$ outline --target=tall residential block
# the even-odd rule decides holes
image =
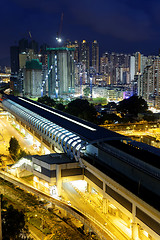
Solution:
[[[131,56],[130,59],[130,84],[133,80],[134,82],[135,68],[135,56]]]
[[[51,98],[58,97],[62,97],[71,94],[73,94],[75,85],[75,79],[74,74],[75,70],[74,65],[74,49],[70,48],[62,47],[58,48],[47,48],[48,60],[48,94]]]
[[[93,66],[98,74],[99,71],[99,45],[97,41],[95,39],[94,42],[92,44],[92,68]]]
[[[90,62],[90,54],[89,47],[89,43],[86,42],[86,40],[83,40],[80,46],[80,62],[82,62],[85,66],[87,71],[89,70]]]
[[[29,46],[28,39],[24,38],[20,40],[19,41],[19,53],[26,52],[26,48],[27,50]]]
[[[74,48],[74,59],[78,64],[79,60],[79,49],[80,51],[79,47],[79,43],[76,39],[74,42],[67,41],[65,45],[65,47],[70,48]]]
[[[24,96],[27,97],[35,98],[36,97],[41,97],[42,78],[42,65],[39,61],[38,59],[34,59],[30,61],[27,61],[26,64],[26,68],[24,70]]]
[[[139,90],[139,96],[142,96],[147,102],[153,98],[154,97],[155,85],[154,79],[153,76],[153,67],[151,64],[150,66],[146,66],[143,73],[143,80],[142,89]]]
[[[135,74],[141,73],[141,53],[140,52],[136,52],[135,55]]]
[[[155,88],[154,93],[155,96],[160,96],[160,58],[154,60],[153,69],[153,74],[154,88]]]
[[[10,49],[10,57],[11,71],[10,84],[10,88],[12,91],[12,93],[17,93],[19,89],[18,79],[19,65],[19,47],[17,46],[11,46]]]
[[[34,50],[35,51],[33,52],[38,54],[38,42],[34,41],[36,40],[31,40],[29,44],[29,48]]]
[[[10,56],[11,70],[12,73],[18,73],[19,69],[19,47],[17,46],[11,46],[10,49]]]

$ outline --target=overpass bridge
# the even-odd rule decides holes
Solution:
[[[4,108],[14,116],[14,121],[25,130],[25,133],[31,132],[35,138],[40,139],[41,146],[47,146],[51,153],[55,151],[61,154],[65,153],[69,157],[70,161],[67,165],[58,162],[54,163],[55,168],[48,168],[51,162],[46,163],[43,156],[36,156],[32,159],[30,164],[33,164],[32,171],[37,176],[52,185],[57,185],[60,194],[61,184],[64,181],[69,181],[77,179],[84,179],[88,184],[88,192],[91,188],[95,188],[103,197],[103,212],[107,215],[110,210],[110,204],[114,205],[117,210],[116,214],[126,221],[131,231],[131,239],[160,239],[160,162],[160,152],[158,149],[133,141],[127,137],[99,127],[95,125],[30,100],[19,97],[8,96],[2,103]],[[24,163],[26,169],[28,167],[27,163]],[[37,169],[33,169],[36,165]]]

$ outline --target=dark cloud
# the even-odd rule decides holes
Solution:
[[[100,40],[100,45],[103,45],[103,51],[109,51],[110,48],[118,50],[124,49],[131,49],[130,52],[134,50],[150,52],[159,48],[160,36],[159,32],[160,26],[160,4],[159,0],[136,0],[132,1],[128,0],[83,0],[79,1],[73,0],[1,0],[1,12],[0,16],[1,28],[1,32],[3,35],[0,40],[0,59],[5,58],[9,55],[9,47],[23,37],[28,36],[28,32],[31,31],[33,38],[39,42],[39,43],[46,42],[54,46],[54,40],[60,24],[61,13],[64,12],[64,17],[62,35],[63,36],[72,40],[80,40],[84,39],[92,41],[94,39]]]
[[[27,9],[31,9],[33,11],[39,11],[49,13],[54,13],[60,10],[63,6],[63,4],[61,4],[61,1],[55,0],[11,0],[13,3],[22,8]]]
[[[154,35],[151,24],[149,15],[142,9],[134,9],[129,6],[125,1],[112,0],[104,1],[102,0],[96,1],[98,5],[94,4],[90,5],[92,1],[88,1],[82,0],[77,13],[76,9],[77,7],[74,1],[71,0],[67,2],[71,3],[70,4],[72,13],[79,22],[90,27],[98,33],[110,35],[114,37],[126,40],[133,41],[138,41],[147,40]],[[85,4],[85,8],[83,7]]]

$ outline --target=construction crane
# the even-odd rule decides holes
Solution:
[[[29,36],[32,41],[32,36],[30,31],[28,32],[29,34]]]
[[[59,28],[59,32],[58,30],[56,40],[59,45],[62,41],[61,35],[63,22],[63,18],[64,14],[62,12],[61,16],[61,20]]]

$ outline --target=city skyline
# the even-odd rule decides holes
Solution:
[[[25,37],[34,39],[40,44],[47,43],[52,47],[56,47],[56,43],[55,39],[60,27],[61,16],[62,12],[64,13],[61,37],[65,40],[69,39],[72,41],[77,40],[81,42],[84,38],[87,42],[91,42],[96,39],[99,43],[100,47],[100,56],[106,51],[110,52],[129,53],[131,54],[137,51],[139,51],[147,55],[158,55],[160,35],[159,30],[160,21],[159,14],[160,5],[157,0],[151,1],[152,0],[143,1],[145,0],[131,2],[122,0],[120,4],[117,0],[112,1],[108,0],[107,1],[101,0],[97,2],[95,1],[89,2],[91,1],[78,3],[72,0],[68,1],[63,0],[59,1],[43,0],[39,1],[35,0],[31,1],[8,0],[6,1],[2,0],[1,22],[1,30],[2,34],[0,48],[0,65],[9,65],[9,47],[17,44],[19,40]]]

